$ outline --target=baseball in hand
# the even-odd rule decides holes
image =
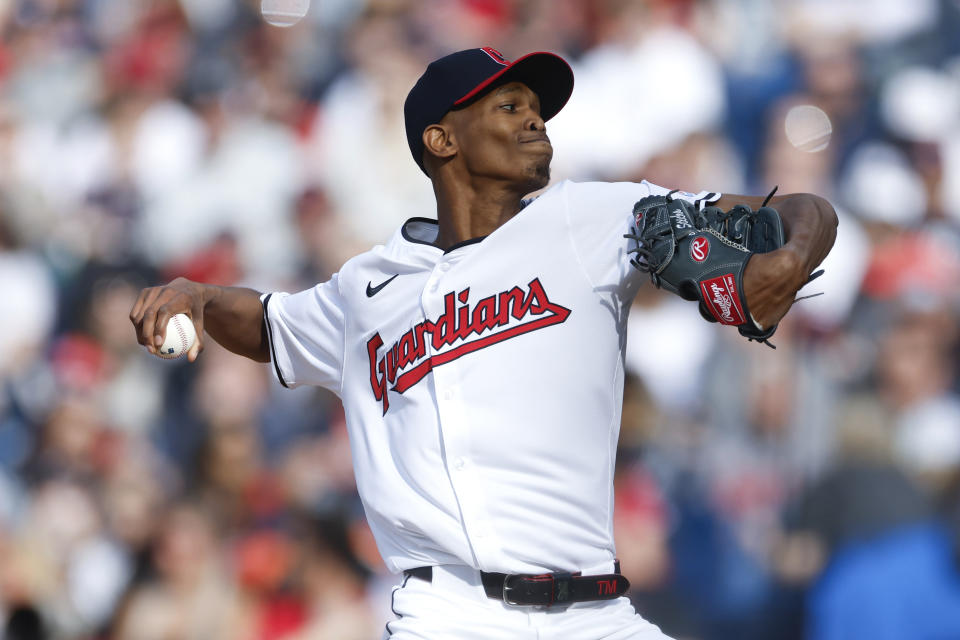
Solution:
[[[188,315],[181,313],[171,317],[167,324],[164,343],[157,350],[156,356],[166,359],[173,359],[181,357],[188,353],[196,340],[197,336],[195,326]]]

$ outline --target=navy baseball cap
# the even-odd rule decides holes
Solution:
[[[406,133],[409,147],[416,162],[425,173],[422,134],[429,125],[438,123],[449,110],[467,106],[495,87],[515,81],[522,82],[538,95],[541,105],[541,116],[545,122],[556,115],[568,101],[573,89],[573,73],[568,63],[557,55],[546,52],[530,53],[510,63],[496,50],[489,46],[453,53],[432,62],[408,94],[404,107]]]

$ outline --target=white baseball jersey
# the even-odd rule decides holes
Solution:
[[[560,183],[546,191],[489,236],[464,242],[444,251],[433,245],[438,229],[436,220],[416,218],[407,221],[386,244],[349,260],[330,281],[296,294],[275,293],[262,296],[275,374],[285,386],[320,385],[337,393],[344,403],[358,490],[380,551],[390,571],[426,565],[464,565],[484,571],[531,573],[578,570],[614,559],[612,524],[614,464],[621,414],[626,319],[636,289],[647,276],[629,265],[627,232],[634,202],[645,196],[669,191],[649,183]],[[677,194],[692,201],[715,201],[719,193]]]

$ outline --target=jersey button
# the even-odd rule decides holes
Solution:
[[[454,461],[454,465],[455,469],[459,470],[463,469],[466,463],[464,459],[462,458],[458,458]]]
[[[440,270],[445,272],[449,270],[450,268],[450,264],[445,262],[440,264],[439,267]]]

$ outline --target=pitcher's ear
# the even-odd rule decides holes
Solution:
[[[424,130],[423,139],[425,150],[436,157],[446,159],[454,156],[458,150],[456,142],[450,129],[442,124],[434,124],[429,126]]]

